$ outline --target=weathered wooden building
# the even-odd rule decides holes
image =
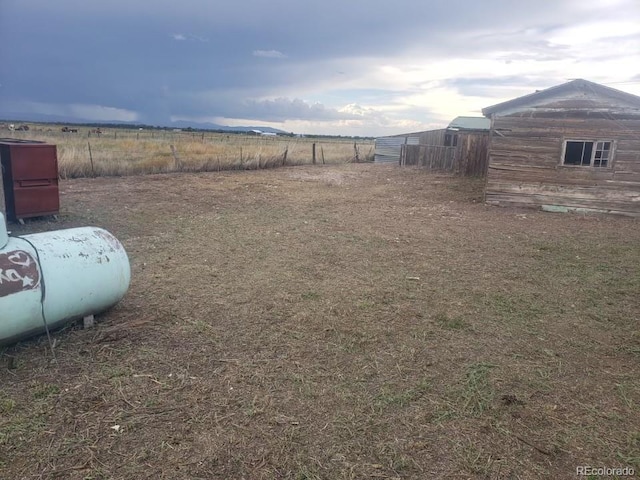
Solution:
[[[481,117],[457,117],[444,129],[422,132],[418,143],[402,145],[399,160],[400,165],[419,166],[432,170],[452,172],[457,175],[474,176],[483,176],[486,172],[490,121]]]
[[[640,97],[588,81],[579,79],[483,109],[483,114],[491,120],[491,132],[485,201],[491,204],[529,206],[553,210],[600,211],[640,216]]]

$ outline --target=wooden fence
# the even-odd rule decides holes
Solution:
[[[457,175],[466,176],[485,176],[487,171],[487,154],[489,139],[488,133],[457,133],[456,146],[448,146],[427,144],[409,145],[402,145],[399,162],[401,166],[418,166],[437,171],[451,172]]]
[[[401,145],[400,166],[416,166],[425,167],[430,170],[449,171],[454,171],[456,166],[456,147],[452,147],[436,145]]]

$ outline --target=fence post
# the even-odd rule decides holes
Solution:
[[[321,151],[322,163],[324,166],[325,162],[325,159],[324,154],[323,147],[321,144]]]
[[[178,153],[174,145],[170,145],[170,146],[174,159],[176,170],[181,170],[182,168],[182,163],[179,158]]]
[[[360,163],[359,152],[358,147],[357,149],[357,144],[358,143],[354,142],[354,158],[356,163]]]
[[[313,143],[312,146],[312,162],[314,166],[316,163],[316,143]]]
[[[283,166],[287,163],[286,162],[288,151],[288,145],[285,149],[283,156],[282,162],[282,166]]]
[[[88,142],[88,146],[90,161],[91,166],[91,170],[92,176],[96,177],[95,176],[94,165],[92,157],[92,152],[89,140]]]

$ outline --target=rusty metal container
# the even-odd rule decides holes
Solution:
[[[13,222],[25,218],[58,214],[60,204],[59,200],[58,179],[57,150],[55,145],[35,141],[1,138],[0,143],[0,161],[3,171],[3,185],[7,218]]]

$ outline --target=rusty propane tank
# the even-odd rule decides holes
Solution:
[[[130,281],[130,264],[126,253],[121,243],[107,231],[96,227],[84,227],[13,237],[8,235],[4,217],[0,212],[0,345],[6,345],[29,336],[59,327],[68,322],[105,311],[122,299],[128,289]]]

